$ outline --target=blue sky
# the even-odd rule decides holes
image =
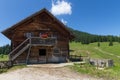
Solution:
[[[0,32],[13,25],[25,18],[38,11],[42,9],[42,8],[46,8],[47,9],[55,15],[58,19],[62,21],[68,26],[74,29],[90,33],[94,34],[105,35],[120,35],[120,0],[0,0]],[[10,40],[9,40],[4,36],[0,33],[0,46],[10,43]]]

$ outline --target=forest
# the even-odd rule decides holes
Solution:
[[[3,54],[6,55],[9,53],[11,48],[9,44],[5,45],[0,47],[0,54],[2,57]]]
[[[119,36],[107,35],[97,35],[84,32],[72,29],[73,28],[68,28],[73,34],[75,37],[72,41],[77,42],[81,42],[83,44],[87,44],[97,42],[112,42],[110,43],[115,42],[120,42],[120,37]]]

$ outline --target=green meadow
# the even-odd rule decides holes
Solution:
[[[109,42],[101,42],[99,47],[98,48],[98,43],[93,43],[87,44],[89,45],[73,42],[71,42],[70,45],[70,50],[71,50],[70,54],[80,55],[85,56],[89,56],[89,58],[93,58],[97,59],[95,58],[99,59],[97,58],[102,59],[112,59],[114,62],[114,66],[109,68],[105,68],[104,70],[99,70],[95,68],[95,67],[88,64],[86,64],[83,66],[82,64],[82,66],[79,64],[74,64],[76,65],[72,66],[72,70],[73,69],[81,73],[89,74],[93,76],[104,78],[107,80],[120,80],[120,75],[119,77],[120,71],[120,43],[116,42],[113,43],[113,46],[109,46]]]
[[[9,57],[8,59],[8,55],[0,54],[0,61],[8,61]]]

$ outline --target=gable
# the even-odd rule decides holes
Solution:
[[[74,36],[70,34],[72,33],[68,31],[63,23],[62,23],[57,19],[48,11],[46,9],[42,9],[42,10],[34,14],[18,23],[7,29],[2,32],[4,35],[10,39],[11,39],[13,34],[14,34],[15,31],[20,30],[30,30],[28,29],[33,30],[40,30],[42,27],[42,29],[48,27],[46,28],[50,27],[48,28],[58,31],[60,34],[65,35],[67,36],[65,37],[69,37],[69,39],[73,37]]]

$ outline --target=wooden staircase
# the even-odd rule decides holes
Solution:
[[[29,48],[30,44],[28,44],[16,54],[13,56],[11,60],[13,61],[15,59],[27,49]]]
[[[9,57],[11,61],[13,61],[21,54],[27,49],[29,48],[30,44],[29,43],[29,39],[27,39],[24,41],[12,51],[9,53]]]

